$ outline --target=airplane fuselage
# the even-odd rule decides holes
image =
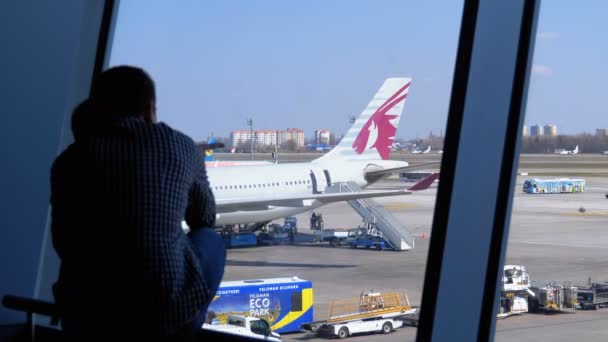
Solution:
[[[272,199],[277,196],[308,194],[324,192],[328,186],[338,183],[353,182],[363,189],[369,185],[364,176],[366,170],[370,170],[402,166],[408,166],[407,162],[384,160],[372,160],[370,161],[345,161],[338,163],[319,163],[315,162],[303,163],[292,163],[212,168],[207,169],[210,185],[216,199],[231,198],[243,198]],[[301,206],[277,207],[269,207],[265,210],[249,210],[225,212],[218,212],[216,219],[216,225],[220,226],[232,224],[239,224],[265,222],[297,214],[320,207],[323,203],[316,200],[303,201]]]

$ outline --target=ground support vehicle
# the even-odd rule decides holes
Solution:
[[[324,324],[318,328],[317,335],[325,337],[334,337],[336,336],[341,339],[348,337],[354,334],[376,332],[381,332],[385,334],[389,334],[395,329],[402,327],[404,323],[400,320],[391,318],[376,318],[374,319],[364,320],[331,324]]]
[[[222,281],[207,312],[207,323],[217,322],[221,324],[228,324],[228,316],[235,315],[255,317],[265,320],[270,326],[271,330],[278,333],[295,332],[300,331],[301,324],[312,321],[314,316],[313,305],[313,288],[311,282],[297,277],[283,278],[261,279],[253,279],[234,281]]]
[[[374,248],[378,250],[389,249],[394,249],[390,242],[386,241],[383,237],[382,233],[373,228],[358,228],[351,231],[349,235],[348,243],[351,248],[365,247],[366,248]]]
[[[400,319],[407,315],[413,315],[417,313],[417,309],[410,306],[406,295],[399,293],[371,293],[361,293],[360,297],[347,300],[335,301],[329,304],[329,320],[308,323],[301,325],[304,329],[315,333],[321,336],[332,337],[345,338],[354,334],[362,333],[381,332],[386,334],[390,333],[395,329],[403,326],[403,320]]]
[[[577,305],[577,298],[578,288],[570,285],[569,283],[562,284],[550,283],[542,287],[531,287],[530,289],[535,295],[528,297],[529,312],[543,312],[548,313],[553,312],[557,312],[576,309]]]
[[[314,231],[314,241],[320,242],[325,241],[329,242],[332,247],[347,245],[349,236],[349,231],[345,229],[323,229],[321,230]]]
[[[278,224],[269,224],[266,230],[262,231],[258,234],[257,239],[259,244],[265,244],[269,245],[270,244],[275,245],[289,242],[289,236],[283,227]]]
[[[284,229],[289,233],[293,228],[295,234],[297,234],[297,218],[293,216],[289,216],[284,218],[284,226],[283,224]]]
[[[237,315],[228,316],[227,324],[203,324],[203,329],[217,331],[229,334],[232,334],[260,340],[277,342],[281,341],[280,335],[271,331],[267,322],[255,317],[248,317]]]
[[[608,283],[594,283],[587,287],[578,287],[577,299],[581,309],[586,310],[593,309],[597,309],[603,307],[608,307]]]
[[[389,249],[393,249],[389,242],[379,237],[369,236],[364,237],[360,237],[356,239],[352,240],[348,242],[351,248],[365,247],[366,248],[373,248],[379,250]]]
[[[226,247],[229,248],[241,247],[256,246],[258,242],[257,240],[257,236],[255,233],[247,231],[241,231],[237,228],[231,226],[221,227],[220,234],[226,243]]]
[[[534,292],[530,290],[530,278],[524,266],[516,265],[505,265],[503,270],[502,285],[499,300],[499,304],[497,318],[504,318],[509,316],[528,312],[528,298],[530,295],[535,296]]]

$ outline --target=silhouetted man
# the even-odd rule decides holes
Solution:
[[[60,275],[54,287],[55,299],[62,313],[62,327],[67,336],[136,336],[165,337],[170,340],[189,339],[202,324],[205,309],[213,297],[223,274],[225,251],[222,239],[209,228],[214,226],[216,212],[214,198],[209,186],[202,156],[191,139],[156,120],[154,83],[147,73],[138,68],[123,66],[106,70],[94,82],[91,96],[73,112],[72,125],[75,141],[54,162],[51,173],[52,235],[54,246],[61,260]],[[181,228],[183,218],[191,229],[188,237]]]

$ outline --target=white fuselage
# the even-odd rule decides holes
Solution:
[[[347,161],[319,163],[315,162],[259,165],[211,168],[207,169],[210,185],[216,199],[272,199],[278,196],[305,195],[317,192],[323,192],[328,185],[345,182],[354,182],[364,189],[368,184],[364,177],[364,170],[408,166],[407,162],[384,160],[367,160],[365,161]],[[302,206],[276,207],[270,207],[265,210],[250,210],[223,212],[217,212],[216,225],[220,226],[227,225],[266,222],[308,211],[324,204],[319,200],[304,201]]]

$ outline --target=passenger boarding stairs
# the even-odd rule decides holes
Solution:
[[[366,222],[374,224],[379,231],[381,231],[385,239],[391,244],[394,249],[400,251],[414,249],[415,239],[412,233],[407,230],[396,218],[381,205],[372,199],[359,199],[347,201],[351,206]],[[326,188],[325,192],[352,192],[363,191],[355,182],[348,182],[346,183],[338,183]]]

